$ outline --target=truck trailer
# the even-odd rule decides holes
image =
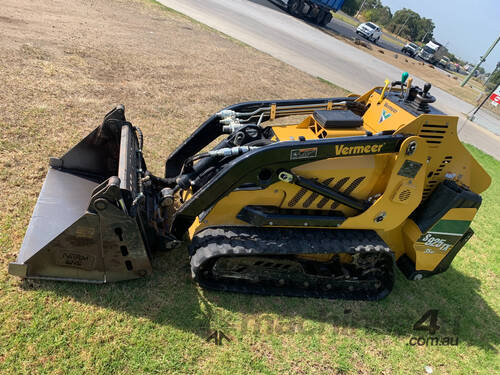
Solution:
[[[447,52],[447,48],[439,43],[434,41],[430,41],[422,48],[418,55],[423,60],[432,64],[437,64],[444,57]]]
[[[337,12],[343,5],[345,0],[270,0],[275,4],[286,10],[291,14],[297,17],[305,19],[321,26],[325,26],[332,20],[332,11]]]

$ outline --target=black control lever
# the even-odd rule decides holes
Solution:
[[[431,85],[430,83],[426,83],[424,86],[423,91],[423,95],[424,97],[427,96],[428,92],[430,91]]]
[[[429,92],[431,88],[432,87],[430,83],[426,83],[424,86],[423,90],[419,90],[415,97],[415,103],[417,107],[417,110],[427,113],[430,112],[429,104],[435,102],[436,98],[433,96],[429,94]]]

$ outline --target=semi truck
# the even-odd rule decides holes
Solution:
[[[430,41],[422,48],[418,55],[422,59],[432,64],[436,64],[444,57],[447,52],[446,47],[435,41]]]
[[[284,9],[294,16],[305,19],[320,26],[325,26],[332,20],[332,11],[337,12],[343,5],[345,0],[269,0]]]

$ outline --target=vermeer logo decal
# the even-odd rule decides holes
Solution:
[[[359,145],[351,146],[347,146],[340,144],[342,145],[335,145],[335,155],[339,156],[340,155],[346,156],[349,155],[357,155],[377,153],[380,152],[384,144]]]
[[[388,112],[384,109],[382,109],[382,111],[381,115],[379,119],[379,123],[383,122],[384,121],[393,115],[389,112]]]

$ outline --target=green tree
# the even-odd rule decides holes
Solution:
[[[356,14],[363,2],[363,0],[346,0],[343,5],[342,7],[342,11],[347,14],[353,16]],[[383,6],[380,0],[366,0],[363,6],[362,12],[366,11],[371,9],[382,8]]]
[[[368,21],[371,21],[383,26],[387,25],[391,22],[392,18],[392,14],[389,7],[385,6],[382,7],[370,9],[364,12],[363,15]]]
[[[388,30],[412,41],[422,41],[427,42],[433,38],[433,31],[435,26],[432,20],[427,18],[421,18],[419,14],[410,9],[404,8],[395,12],[388,26],[387,25]]]
[[[413,10],[405,8],[397,11],[393,15],[389,7],[383,5],[381,0],[366,0],[363,6],[362,12],[364,17],[369,21],[382,25],[392,32],[412,41],[426,43],[432,40],[435,26],[433,20],[421,16]],[[352,16],[356,14],[364,0],[346,0],[343,6],[342,11]]]
[[[496,86],[500,84],[500,69],[497,69],[493,74],[487,84],[487,89],[489,90],[493,90]]]
[[[434,22],[430,19],[424,17],[420,19],[417,25],[417,32],[415,41],[420,41],[424,43],[426,43],[433,39],[433,32],[435,27]]]
[[[343,5],[342,7],[342,11],[347,14],[353,16],[355,15],[359,8],[361,4],[362,0],[346,0]]]
[[[366,0],[366,1],[363,7],[363,11],[373,9],[378,9],[383,7],[383,6],[380,0]]]

